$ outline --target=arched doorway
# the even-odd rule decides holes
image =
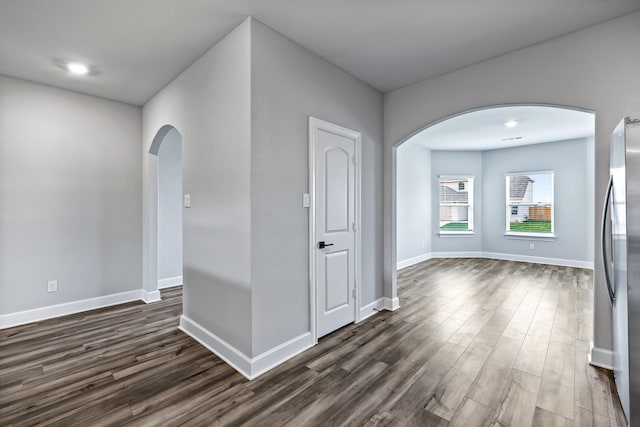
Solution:
[[[524,146],[585,137],[585,155],[589,171],[585,178],[589,187],[589,199],[584,205],[589,207],[589,217],[584,220],[586,233],[593,233],[594,216],[591,208],[593,204],[594,143],[593,139],[595,118],[593,112],[578,108],[553,105],[529,104],[511,104],[490,106],[464,111],[431,123],[415,131],[393,147],[392,158],[392,216],[391,233],[392,297],[396,308],[399,303],[397,291],[397,269],[428,259],[458,254],[462,256],[476,256],[496,251],[483,249],[482,240],[487,238],[487,233],[482,229],[479,199],[475,211],[467,205],[465,209],[475,218],[476,230],[469,229],[469,218],[457,208],[457,221],[445,221],[441,216],[438,179],[452,174],[461,179],[466,177],[467,181],[455,182],[456,188],[449,192],[455,193],[473,183],[468,178],[478,174],[473,168],[454,167],[448,172],[441,167],[435,179],[432,173],[430,152],[450,150],[466,151],[470,153]],[[402,159],[429,163],[421,173],[428,191],[419,189],[409,194],[402,188],[403,182],[416,178],[407,173]],[[495,196],[491,203],[501,203],[494,216],[500,216],[500,230],[495,226],[491,235],[496,234],[496,239],[506,239],[505,220],[507,206],[498,200],[505,200],[504,188],[500,194]],[[504,187],[505,173],[537,171],[541,168],[532,166],[533,170],[528,170],[519,162],[510,170],[501,172],[501,183]],[[420,141],[428,153],[405,153],[406,148]],[[571,128],[563,120],[576,120],[578,128],[580,119],[588,128],[571,133]],[[548,124],[545,129],[539,127],[536,131],[530,125],[530,120],[537,115]],[[418,208],[406,206],[407,198],[422,196],[422,205]],[[444,138],[443,145],[428,145],[434,141],[426,141],[427,136]],[[419,230],[402,222],[411,217],[423,227]],[[585,250],[590,253],[592,266],[594,239],[592,235]],[[525,253],[522,259],[532,258],[537,244],[527,246],[532,252]],[[404,235],[414,239],[409,246],[402,240]],[[503,134],[490,144],[484,134],[494,137]],[[415,214],[420,210],[426,213],[427,219]],[[468,145],[481,142],[488,144],[484,147]],[[541,216],[546,208],[537,210],[535,214]],[[447,226],[455,227],[446,232],[440,228]],[[478,247],[470,247],[469,242],[477,242]],[[464,161],[458,161],[457,166],[464,166]],[[434,240],[440,247],[434,249]],[[526,132],[532,132],[532,136],[525,136]],[[474,183],[481,186],[480,179]],[[465,230],[454,229],[464,226]],[[589,262],[585,261],[583,266],[588,266]],[[464,142],[465,138],[474,140]],[[481,209],[486,209],[486,202]]]
[[[183,255],[182,234],[182,136],[176,128],[170,125],[165,125],[159,130],[154,138],[149,150],[149,193],[148,232],[147,241],[149,250],[147,272],[147,277],[143,294],[144,302],[151,302],[160,300],[160,289],[182,284]]]

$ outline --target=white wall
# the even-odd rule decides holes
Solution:
[[[250,28],[248,19],[238,27],[155,96],[143,108],[143,156],[145,241],[145,286],[152,290],[152,278],[156,267],[149,250],[155,228],[150,209],[155,208],[158,188],[154,187],[157,157],[148,153],[155,135],[161,127],[167,124],[174,126],[182,135],[183,159],[183,192],[192,196],[192,208],[183,210],[184,288],[184,315],[246,355],[251,355],[251,349],[250,178]]]
[[[382,146],[383,98],[381,94],[333,65],[253,19],[252,23],[251,94],[252,98],[251,207],[253,322],[253,353],[258,354],[310,330],[309,320],[308,209],[301,208],[302,193],[309,192],[308,117],[312,116],[362,132],[362,156],[360,164],[362,175],[362,306],[382,297]]]
[[[431,253],[432,247],[432,204],[431,151],[417,144],[405,144],[397,150],[397,222],[398,226],[397,239],[397,262],[402,263],[413,259],[417,260]]]
[[[593,190],[588,178],[593,176],[593,172],[587,169],[588,145],[586,139],[577,139],[483,152],[483,196],[482,225],[484,233],[483,251],[491,253],[508,254],[550,258],[588,263],[593,262],[593,250],[594,225],[587,212],[593,211]],[[557,237],[556,241],[543,241],[512,239],[504,237],[505,227],[505,173],[540,171],[543,170],[554,170],[554,232]],[[534,249],[528,249],[533,241]]]
[[[395,246],[394,213],[395,197],[392,191],[395,183],[393,164],[395,146],[426,125],[458,113],[483,106],[516,103],[543,103],[581,107],[596,112],[595,160],[595,229],[599,224],[601,213],[601,203],[608,177],[609,153],[609,135],[624,115],[640,115],[640,57],[637,53],[640,45],[640,13],[635,13],[581,31],[412,85],[386,94],[385,101],[385,296],[395,297]],[[600,255],[595,253],[595,321],[594,340],[597,347],[611,349],[611,315],[600,264]]]
[[[482,223],[483,202],[484,198],[483,153],[479,151],[432,151],[431,166],[432,192],[433,196],[430,205],[433,212],[432,221],[432,249],[434,253],[441,252],[471,252],[482,251],[483,236],[486,236],[485,229]],[[474,234],[461,236],[445,235],[439,236],[439,175],[447,175],[474,176]]]
[[[137,107],[11,78],[0,76],[0,315],[140,289],[141,277],[141,185],[139,144],[141,133],[141,110]],[[47,280],[58,280],[59,290],[55,293],[47,293]]]
[[[158,152],[158,281],[182,277],[182,166],[182,138],[177,130],[172,129],[165,135]]]

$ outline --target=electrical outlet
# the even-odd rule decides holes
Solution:
[[[50,280],[52,281],[48,281],[48,288],[47,288],[49,293],[58,291],[58,281],[56,280]]]
[[[535,250],[535,246],[534,243],[530,243],[529,245],[529,249],[533,250],[534,248]]]

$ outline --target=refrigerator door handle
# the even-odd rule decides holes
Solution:
[[[607,241],[606,225],[610,208],[611,195],[613,187],[613,176],[610,176],[604,204],[601,228],[601,245],[605,280],[609,297],[611,304],[615,299],[615,294],[612,286],[610,274],[611,273],[606,241]]]

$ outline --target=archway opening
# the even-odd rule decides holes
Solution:
[[[166,124],[158,131],[149,150],[150,160],[155,166],[151,171],[150,178],[155,198],[150,207],[150,222],[151,226],[149,247],[150,251],[150,287],[158,290],[183,284],[183,211],[182,178],[183,174],[182,165],[182,136],[176,128]]]
[[[392,297],[398,297],[398,272],[433,258],[493,258],[592,268],[594,252],[594,141],[595,113],[581,109],[551,105],[499,105],[463,112],[430,124],[412,134],[394,148],[393,162]]]

